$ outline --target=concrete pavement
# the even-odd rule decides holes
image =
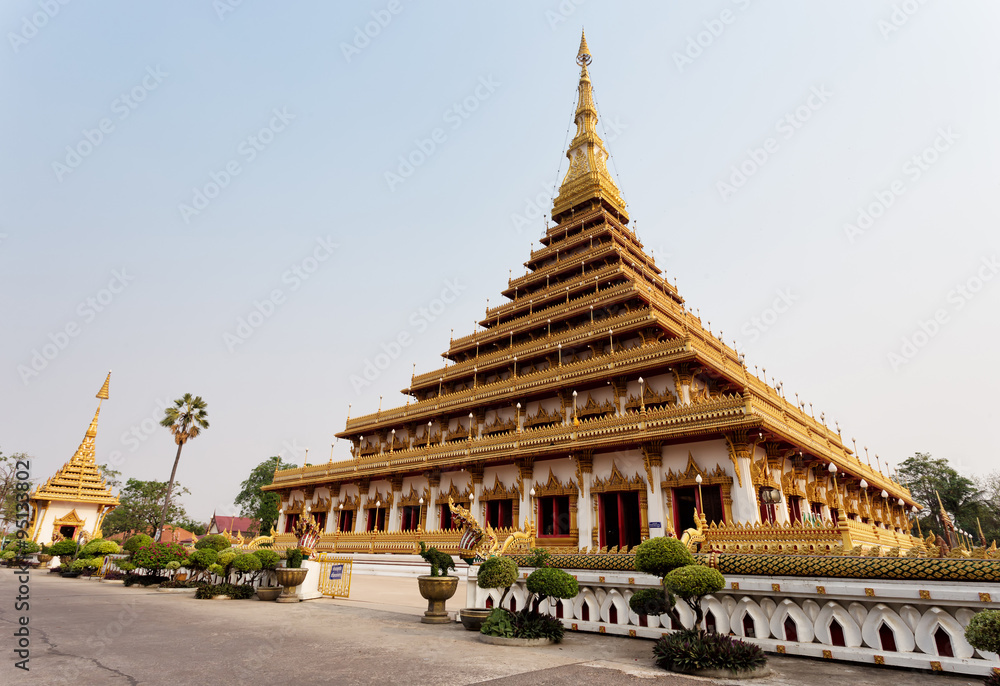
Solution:
[[[18,591],[13,572],[0,569],[0,643],[5,661],[0,665],[0,683],[85,686],[218,684],[476,684],[655,684],[689,686],[730,682],[669,674],[655,667],[651,657],[652,641],[569,632],[563,644],[538,648],[515,648],[485,645],[459,625],[423,625],[417,620],[425,606],[416,590],[416,579],[354,576],[351,600],[323,599],[290,605],[255,601],[204,601],[143,589],[32,573],[29,610],[15,611],[13,600]],[[827,686],[979,686],[979,679],[772,656],[773,676],[752,682],[761,686],[820,684]],[[30,632],[30,673],[14,668],[14,634],[21,616],[28,616]]]

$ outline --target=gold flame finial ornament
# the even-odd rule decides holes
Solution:
[[[107,376],[100,390],[96,396],[99,400],[109,399],[109,386],[111,371],[109,371]]]
[[[582,30],[581,41],[577,57],[577,63],[582,66],[585,66],[590,64],[592,60],[592,56],[589,51],[585,35],[585,31]]]
[[[576,61],[581,69],[578,90],[578,102],[574,117],[576,133],[566,153],[569,163],[568,171],[563,179],[553,206],[552,219],[558,223],[564,218],[571,217],[574,212],[602,205],[612,212],[624,223],[628,223],[628,216],[619,190],[606,167],[609,155],[604,142],[597,134],[598,114],[588,67],[593,59],[583,33]]]

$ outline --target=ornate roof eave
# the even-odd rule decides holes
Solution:
[[[634,447],[636,443],[657,440],[672,442],[700,437],[719,436],[721,432],[740,429],[751,430],[761,426],[760,418],[748,415],[746,400],[739,396],[726,396],[689,405],[647,410],[645,414],[634,412],[582,420],[578,426],[560,424],[468,440],[458,440],[444,445],[418,446],[403,451],[385,452],[330,464],[294,469],[276,473],[273,484],[264,490],[276,490],[299,484],[349,480],[366,476],[389,475],[407,471],[420,472],[433,468],[463,468],[476,461],[504,463],[523,457],[535,456],[539,459],[561,456],[576,450]]]

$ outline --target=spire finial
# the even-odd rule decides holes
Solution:
[[[107,377],[101,388],[96,396],[96,398],[103,400],[105,399],[109,399],[109,386],[111,371],[109,370]]]
[[[563,179],[553,205],[552,218],[557,224],[565,217],[572,218],[580,206],[590,206],[592,200],[597,199],[614,211],[626,224],[628,220],[625,203],[618,188],[607,169],[609,154],[603,140],[597,134],[598,114],[588,67],[592,60],[592,56],[587,45],[585,33],[582,33],[580,46],[576,60],[581,69],[579,80],[577,106],[574,117],[576,132],[566,153],[569,163],[569,167]]]
[[[592,56],[589,50],[586,39],[584,30],[581,31],[581,42],[576,61],[580,66],[584,67],[588,65],[592,62]]]

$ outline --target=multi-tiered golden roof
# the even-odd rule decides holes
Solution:
[[[507,282],[505,303],[487,310],[479,331],[453,340],[444,356],[452,364],[412,377],[405,405],[349,419],[339,437],[351,441],[353,459],[278,472],[269,490],[279,491],[287,502],[293,489],[311,498],[316,488],[328,488],[335,504],[343,486],[360,484],[359,500],[386,498],[378,489],[368,498],[369,485],[385,480],[398,492],[406,478],[422,477],[433,493],[442,472],[465,471],[482,485],[484,469],[516,464],[518,477],[509,487],[524,500],[533,465],[569,457],[575,466],[581,508],[590,506],[590,473],[599,454],[617,479],[616,456],[628,451],[642,455],[643,472],[632,481],[644,484],[649,502],[664,497],[665,489],[687,483],[684,461],[668,469],[661,459],[669,445],[724,440],[732,470],[718,478],[747,491],[748,503],[756,503],[758,489],[773,488],[822,506],[835,519],[848,502],[860,502],[850,513],[860,526],[876,519],[867,499],[857,497],[859,488],[887,492],[878,502],[878,524],[902,536],[907,524],[905,509],[914,505],[908,490],[859,460],[836,432],[788,400],[773,386],[747,370],[741,355],[701,324],[630,228],[625,202],[607,168],[608,150],[597,132],[598,115],[589,70],[592,58],[584,36],[577,56],[580,72],[575,134],[566,153],[570,164],[554,202],[551,225],[525,264],[526,273]],[[653,377],[672,380],[672,388],[647,385]],[[706,475],[718,466],[713,463],[695,469]],[[643,535],[651,535],[644,513]],[[603,481],[594,488],[613,488]]]
[[[58,501],[88,503],[117,506],[119,501],[105,481],[95,460],[95,442],[101,405],[100,403],[81,443],[72,458],[42,485],[38,486],[31,494],[31,499],[35,501]],[[108,399],[110,372],[96,397],[102,401]]]

